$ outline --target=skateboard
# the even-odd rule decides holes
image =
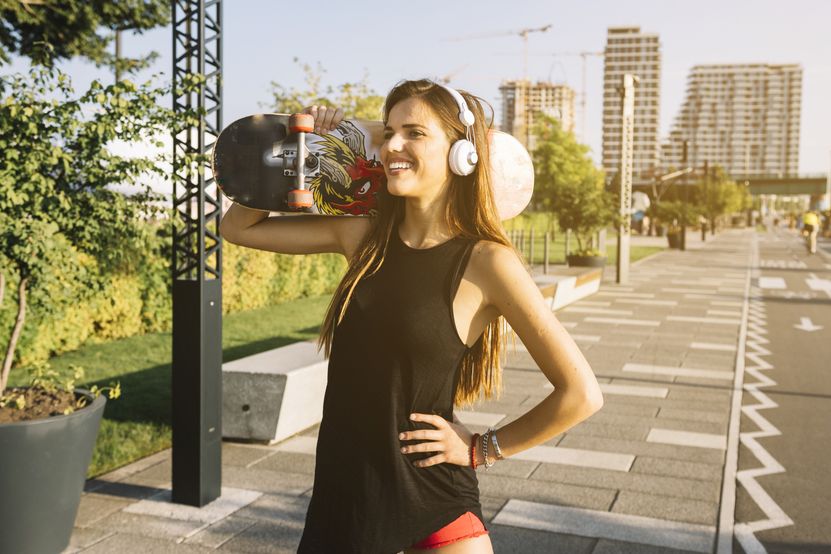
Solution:
[[[256,114],[239,119],[226,127],[217,138],[211,155],[213,175],[218,186],[229,199],[246,207],[274,212],[315,214],[339,216],[377,216],[376,194],[386,183],[384,168],[380,161],[379,149],[384,140],[384,124],[379,121],[355,119],[341,121],[337,128],[329,133],[320,135],[313,133],[313,117],[305,114]],[[533,191],[534,171],[530,156],[521,143],[508,133],[490,130],[489,137],[493,193],[502,221],[516,216],[528,205]]]

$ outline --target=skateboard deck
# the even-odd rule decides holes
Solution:
[[[290,131],[288,114],[258,114],[239,119],[226,127],[219,135],[214,145],[212,156],[213,175],[222,192],[232,200],[246,207],[274,212],[332,215],[377,216],[376,194],[387,181],[380,159],[379,149],[383,141],[383,122],[355,119],[342,121],[335,130],[327,134],[304,133],[303,142],[299,140],[300,133]],[[493,194],[502,220],[513,218],[527,206],[533,191],[534,172],[530,156],[523,146],[511,135],[498,131],[489,131]],[[303,170],[305,186],[312,194],[311,206],[299,209],[290,207],[288,201],[289,193],[298,187],[297,154],[300,144],[305,144]]]

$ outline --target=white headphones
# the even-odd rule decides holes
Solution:
[[[466,138],[454,142],[449,153],[449,165],[452,172],[457,175],[464,176],[472,173],[478,161],[473,132],[473,127],[475,120],[474,114],[469,108],[462,95],[454,89],[439,83],[435,83],[450,93],[459,106],[459,119],[465,127]]]

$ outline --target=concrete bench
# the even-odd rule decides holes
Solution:
[[[316,350],[316,341],[302,341],[223,364],[223,437],[276,443],[321,422],[323,401],[327,380],[328,361]],[[602,271],[596,268],[568,268],[560,266],[555,268],[552,274],[531,274],[552,310],[556,310],[599,290]]]
[[[280,441],[320,422],[322,417],[323,399],[327,381],[328,361],[324,358],[322,349],[318,354],[316,341],[300,341],[286,346],[249,356],[223,364],[223,414],[222,419],[223,437],[271,442]]]
[[[543,297],[547,299],[552,310],[557,310],[599,291],[602,275],[602,268],[568,267],[557,267],[554,274],[535,274],[531,276],[539,287]]]

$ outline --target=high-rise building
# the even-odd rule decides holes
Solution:
[[[729,175],[792,175],[797,173],[798,166],[802,78],[801,65],[742,64],[726,65],[695,65],[689,75],[685,100],[674,122],[669,139],[662,144],[662,167],[667,168],[681,168],[683,141],[688,141],[688,166],[700,167],[706,162],[723,167]]]
[[[624,74],[629,73],[637,76],[639,80],[635,90],[634,103],[635,107],[633,147],[633,179],[638,182],[642,174],[647,174],[656,170],[660,160],[659,125],[660,71],[661,64],[658,34],[641,32],[640,27],[610,27],[607,31],[607,40],[604,55],[604,87],[602,141],[602,159],[608,182],[620,171],[622,86]]]
[[[536,114],[543,113],[559,120],[563,129],[569,132],[573,131],[575,118],[574,105],[575,91],[567,85],[544,82],[533,83],[523,80],[503,81],[499,89],[502,95],[502,117],[501,130],[509,133],[516,137],[530,151],[534,150],[536,138],[533,132]]]

